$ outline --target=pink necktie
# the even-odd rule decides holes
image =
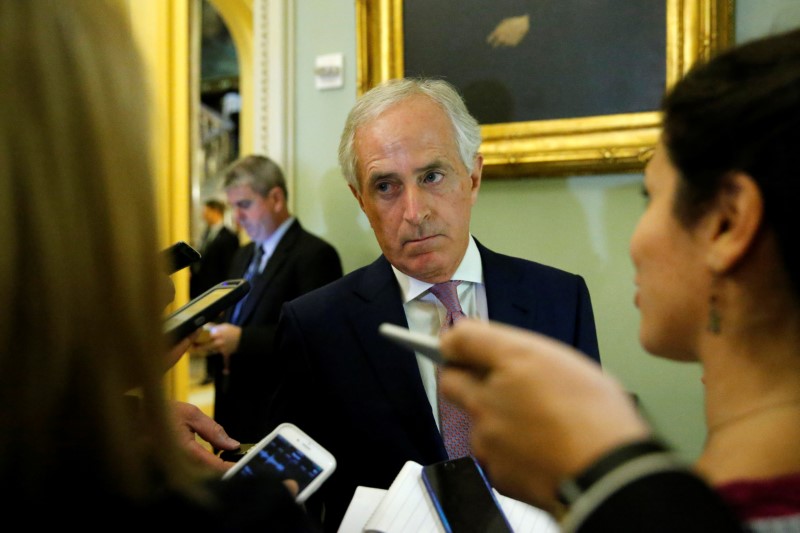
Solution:
[[[446,400],[438,391],[439,368],[437,365],[436,372],[440,427],[443,440],[450,459],[459,458],[470,454],[469,438],[470,426],[470,419],[466,413]],[[433,285],[430,290],[444,305],[447,311],[446,318],[440,329],[440,333],[448,329],[458,320],[466,316],[462,310],[458,298],[457,287],[462,281],[450,281]]]

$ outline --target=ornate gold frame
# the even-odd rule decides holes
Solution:
[[[481,148],[484,158],[484,177],[509,177],[593,174],[640,171],[656,142],[660,127],[660,113],[656,110],[650,112],[482,125],[483,143]],[[733,42],[733,28],[734,0],[665,0],[667,4],[667,31],[666,70],[667,88],[675,83],[697,59],[707,59]],[[404,76],[403,53],[402,0],[357,0],[357,86],[359,95],[384,80]]]

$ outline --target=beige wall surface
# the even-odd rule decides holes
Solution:
[[[638,314],[633,305],[633,269],[628,256],[628,241],[644,205],[640,192],[642,174],[577,177],[484,181],[473,216],[472,233],[484,244],[498,251],[549,264],[584,276],[592,295],[603,366],[639,397],[643,411],[661,435],[687,460],[693,459],[703,446],[704,432],[700,371],[697,366],[660,360],[646,354],[638,344]],[[380,253],[367,222],[345,184],[337,165],[337,142],[348,110],[356,98],[355,0],[303,0],[295,3],[295,170],[295,210],[307,228],[332,242],[340,250],[346,272],[371,262]],[[738,42],[787,26],[787,17],[794,17],[794,26],[800,25],[796,0],[739,0],[736,9]],[[342,89],[319,91],[314,88],[313,73],[315,56],[337,52],[344,53],[345,84]],[[442,31],[458,31],[443,22]]]

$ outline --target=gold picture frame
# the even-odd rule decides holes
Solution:
[[[656,109],[644,112],[481,125],[483,140],[481,151],[484,157],[484,177],[497,178],[599,174],[641,171],[655,144],[660,130],[660,114]],[[707,59],[733,42],[734,0],[664,0],[666,4],[666,89],[683,76],[695,61]],[[359,95],[386,79],[403,77],[404,73],[403,34],[403,0],[357,0],[357,86]]]

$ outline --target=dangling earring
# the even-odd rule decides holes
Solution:
[[[717,335],[721,333],[721,315],[718,306],[717,296],[713,293],[710,298],[707,329],[710,333]]]

